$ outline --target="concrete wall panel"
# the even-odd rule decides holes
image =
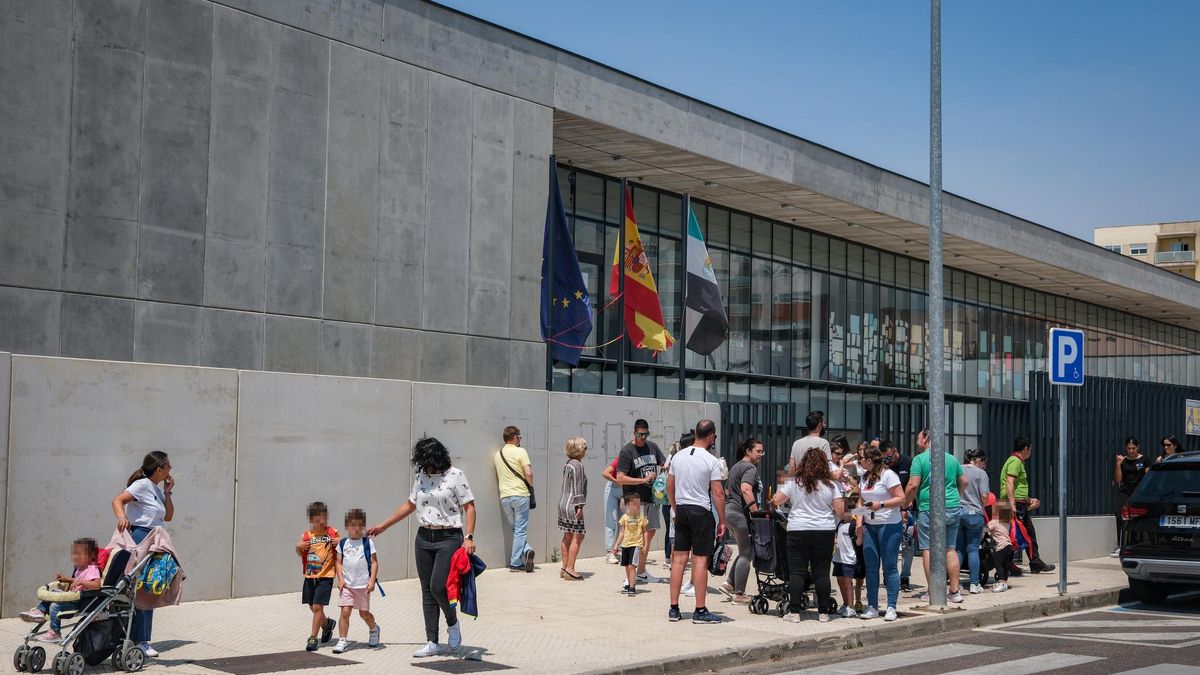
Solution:
[[[205,308],[203,312],[201,342],[200,366],[263,370],[265,330],[265,318],[262,314]]]
[[[420,358],[421,362],[420,373],[421,380],[429,382],[456,384],[467,384],[467,336],[447,333],[420,332]]]
[[[412,442],[426,435],[438,438],[450,451],[454,465],[465,472],[476,498],[477,513],[476,540],[480,555],[492,568],[501,568],[511,552],[511,530],[501,515],[494,457],[502,445],[502,431],[505,426],[516,425],[522,430],[523,442],[534,468],[534,486],[538,496],[538,508],[531,512],[529,526],[530,538],[539,562],[549,561],[548,549],[543,545],[543,532],[556,526],[557,502],[551,499],[548,478],[558,477],[547,472],[547,394],[543,392],[413,383]],[[415,532],[415,520],[410,527]]]
[[[514,388],[535,389],[545,389],[545,343],[510,340],[508,344],[509,352],[509,386]]]
[[[1070,560],[1082,560],[1106,557],[1116,545],[1115,519],[1111,516],[1074,516],[1068,518],[1069,547],[1068,554]],[[1033,519],[1037,535],[1039,554],[1047,562],[1059,565],[1059,522],[1057,517],[1040,517]]]
[[[375,326],[372,344],[372,377],[409,380],[420,380],[420,376],[422,339],[419,331]]]
[[[113,516],[107,506],[149,450],[163,450],[170,454],[176,479],[177,514],[168,526],[188,577],[184,596],[191,600],[229,597],[231,584],[234,462],[237,420],[237,372],[221,370],[17,356],[13,358],[12,415],[9,456],[10,470],[23,479],[10,482],[4,568],[3,612],[7,617],[28,606],[30,589],[47,581],[48,571],[66,562],[72,537],[93,536],[103,544],[114,529]]]
[[[549,173],[549,156],[552,150],[553,116],[550,108],[514,99],[514,120],[512,204],[511,272],[509,294],[509,337],[515,340],[540,340],[540,290],[541,262]]]
[[[138,257],[138,298],[198,304],[203,302],[206,209],[209,156],[210,94],[213,25],[212,4],[198,0],[153,0],[147,7],[144,100],[142,134],[142,160]]]
[[[132,360],[134,356],[134,311],[135,301],[78,294],[63,294],[61,303],[62,309],[62,325],[59,355],[69,357],[115,360]]]
[[[379,0],[291,0],[287,2],[279,2],[275,0],[221,0],[226,4],[269,19],[370,50],[378,50],[383,14],[383,2]]]
[[[467,336],[467,362],[466,371],[470,384],[484,386],[505,387],[509,384],[510,368],[508,341],[500,339],[472,336]]]
[[[26,354],[57,355],[59,351],[59,337],[61,321],[61,293],[9,287],[0,287],[0,317],[5,317],[5,321],[0,321],[0,344],[4,349]]]
[[[11,353],[0,353],[0,474],[7,478],[0,482],[0,504],[7,504],[8,490],[9,427],[11,380]],[[4,545],[6,529],[6,515],[5,510],[0,510],[0,560],[4,559]],[[4,570],[0,567],[0,589],[3,589]]]
[[[427,149],[429,122],[429,72],[399,62],[384,60],[382,67],[383,84],[379,157],[379,231],[375,288],[376,324],[416,328],[422,327],[422,317],[427,215],[426,203]]]
[[[261,311],[265,309],[266,239],[269,173],[269,141],[275,28],[268,21],[218,6],[214,10],[211,98],[210,148],[205,263],[205,303],[212,306]]]
[[[194,365],[200,363],[203,308],[142,301],[136,303],[134,314],[134,361]]]
[[[324,242],[329,56],[330,42],[319,37],[282,27],[276,27],[270,130],[269,203],[267,248],[266,311],[303,316],[319,316],[321,308],[322,265]]]
[[[371,325],[328,321],[321,321],[321,344],[319,360],[319,367],[321,374],[369,377],[371,373],[372,345],[372,329]]]
[[[468,333],[506,339],[509,334],[509,313],[512,239],[513,167],[513,129],[514,113],[512,97],[476,88],[473,100],[471,207],[468,306]]]
[[[0,178],[0,282],[49,289],[61,288],[67,181],[70,95],[71,39],[70,3],[61,0],[41,6],[33,4],[7,5],[0,12],[0,91],[22,93],[0,97]]]
[[[271,371],[309,373],[318,372],[319,363],[321,324],[319,320],[293,317],[266,315],[265,324],[264,369]]]
[[[67,233],[65,241],[63,289],[133,297],[136,279],[137,224],[139,200],[145,13],[142,0],[104,0],[76,6],[73,95],[72,101]]]
[[[459,81],[431,74],[429,86],[430,127],[428,145],[428,170],[427,193],[428,224],[425,234],[424,290],[422,327],[427,330],[466,333],[468,325],[467,309],[471,211],[470,189],[472,174],[472,86]]]
[[[355,48],[333,43],[331,47],[330,66],[328,179],[327,184],[323,314],[324,318],[361,322],[373,322],[375,314],[375,253],[378,242],[379,124],[381,92],[381,63],[379,57]]]
[[[412,474],[408,467],[410,383],[406,382],[270,373],[242,372],[240,385],[236,511],[233,593],[235,597],[299,591],[301,577],[294,547],[307,526],[306,505],[321,500],[329,506],[331,526],[343,531],[344,513],[351,508],[364,508],[372,525],[408,499]],[[394,579],[409,576],[410,537],[392,535],[404,530],[398,527],[380,541],[381,579]]]

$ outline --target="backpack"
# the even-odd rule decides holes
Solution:
[[[179,569],[177,562],[172,554],[165,552],[153,554],[150,561],[144,568],[139,576],[136,586],[137,590],[146,591],[155,595],[161,595],[168,590]]]
[[[708,564],[708,569],[709,573],[715,576],[724,576],[726,572],[731,555],[729,548],[724,540],[718,540],[713,553],[710,557]]]
[[[370,571],[371,560],[373,553],[371,545],[371,541],[369,537],[363,537],[363,553],[368,566],[368,575]],[[338,546],[338,555],[344,558],[344,548],[348,537],[339,539]],[[382,598],[387,596],[377,578],[376,583],[376,587],[379,591]]]
[[[654,503],[661,506],[669,504],[669,499],[667,493],[667,484],[668,472],[661,471],[653,482],[651,488]]]

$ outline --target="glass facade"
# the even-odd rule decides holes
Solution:
[[[941,374],[929,373],[926,364],[926,262],[695,200],[692,205],[704,233],[730,321],[729,338],[709,357],[686,352],[688,400],[795,401],[798,410],[825,409],[833,429],[860,430],[863,402],[900,403],[922,399],[928,376],[943,376],[948,399],[952,416],[963,421],[953,445],[969,444],[978,424],[978,402],[984,399],[1027,399],[1028,371],[1045,370],[1047,330],[1056,325],[1087,330],[1087,375],[1200,386],[1200,333],[1127,313],[1009,284],[948,267],[945,273],[945,368]],[[621,334],[617,309],[607,294],[609,268],[618,233],[619,181],[577,170],[566,208],[573,221],[579,259],[598,314],[588,345],[605,345]],[[681,343],[682,196],[635,184],[632,197],[642,239],[656,278],[667,328]],[[632,395],[676,399],[681,344],[659,355],[618,342],[584,353],[579,369],[556,368],[555,389],[607,394],[615,391],[617,349],[626,349],[627,387]],[[568,186],[570,169],[560,166],[560,185]]]

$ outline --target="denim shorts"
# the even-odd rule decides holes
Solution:
[[[946,541],[947,550],[952,550],[956,547],[961,518],[961,509],[956,507],[946,509],[946,521],[945,525]],[[930,549],[930,514],[926,511],[920,511],[917,517],[917,550],[923,551]]]

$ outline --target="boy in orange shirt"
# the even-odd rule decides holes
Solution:
[[[329,604],[336,574],[335,570],[336,554],[339,537],[337,530],[327,525],[328,509],[323,502],[314,502],[306,508],[310,526],[302,535],[295,549],[302,562],[304,581],[302,592],[302,602],[310,607],[312,614],[311,632],[306,645],[306,651],[317,651],[319,644],[317,638],[318,631],[321,637],[320,643],[329,643],[337,623],[325,615],[325,606]]]

